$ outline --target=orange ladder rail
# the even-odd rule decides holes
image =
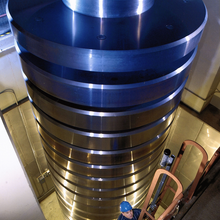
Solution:
[[[190,140],[187,140],[183,142],[178,154],[178,155],[174,163],[173,167],[171,171],[172,175],[173,173],[174,175],[177,168],[184,153],[187,146],[191,145],[195,147],[200,150],[203,156],[202,160],[198,169],[198,171],[192,185],[190,189],[187,197],[186,200],[189,201],[192,197],[194,193],[200,179],[203,174],[203,172],[206,166],[206,164],[208,160],[208,156],[204,148],[200,145],[194,141]],[[171,179],[169,178],[165,186],[164,192],[162,193],[161,197],[162,199],[164,195],[167,187],[168,186],[170,185]]]
[[[182,190],[183,190],[182,184],[180,182],[172,173],[166,170],[162,169],[158,169],[155,173],[150,187],[145,201],[143,206],[139,217],[138,220],[142,220],[145,213],[150,219],[155,220],[155,218],[149,213],[147,211],[148,206],[154,190],[158,180],[161,174],[165,174],[167,175],[175,181],[177,185],[177,189],[176,191],[172,188],[169,186],[168,188],[175,193],[172,203],[170,205],[158,219],[158,220],[162,219],[169,214],[178,203],[181,199],[183,196]]]
[[[204,174],[203,173],[204,177],[208,172],[214,163],[220,156],[220,146],[215,152],[212,157],[207,166],[205,169]]]

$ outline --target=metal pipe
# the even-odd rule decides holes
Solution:
[[[6,92],[12,92],[14,96],[16,105],[18,105],[18,100],[16,95],[13,89],[6,89],[2,91],[1,90],[0,94],[2,94]]]
[[[3,49],[0,49],[0,53],[1,53],[15,47],[14,45]]]
[[[151,204],[150,203],[150,208],[149,213],[151,214],[153,212],[157,205],[156,204],[158,198],[160,194],[166,180],[167,176],[166,174],[163,174],[162,178],[160,182],[155,195]],[[165,169],[168,171],[170,171],[172,165],[175,158],[175,157],[176,156],[172,155],[167,159],[167,164]]]
[[[1,13],[0,18],[7,16],[7,14],[2,14]]]

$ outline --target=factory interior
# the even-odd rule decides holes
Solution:
[[[0,0],[1,13],[0,18],[0,131],[1,142],[0,153],[1,176],[0,181],[0,220],[88,220],[101,219],[114,220],[119,213],[119,202],[125,200],[131,201],[132,205],[138,208],[142,207],[149,186],[156,170],[160,168],[160,161],[164,149],[170,149],[172,155],[177,157],[183,142],[189,140],[196,142],[205,149],[209,162],[220,146],[220,9],[220,0],[182,0],[186,4],[193,2],[205,5],[207,12],[201,19],[207,20],[200,38],[192,52],[184,52],[184,62],[192,62],[187,74],[177,86],[174,94],[174,89],[171,85],[178,84],[173,81],[160,85],[148,96],[156,96],[160,91],[164,95],[148,102],[156,107],[155,113],[151,108],[152,120],[145,122],[133,122],[131,116],[124,112],[141,111],[142,103],[136,103],[136,97],[144,94],[140,87],[131,87],[131,92],[124,91],[131,84],[141,84],[138,80],[131,77],[131,81],[125,83],[122,89],[125,95],[121,96],[117,91],[113,94],[116,104],[109,107],[107,102],[102,100],[101,107],[90,99],[95,98],[96,92],[86,92],[94,89],[96,85],[91,83],[93,79],[85,79],[86,73],[81,77],[72,78],[72,85],[79,89],[71,89],[64,74],[43,77],[43,71],[33,77],[31,70],[35,73],[44,66],[40,61],[45,59],[45,72],[51,67],[51,71],[58,72],[60,67],[71,65],[79,71],[92,72],[92,67],[97,75],[105,71],[113,75],[111,79],[117,87],[115,76],[119,77],[120,72],[129,72],[126,68],[134,68],[128,63],[116,64],[120,70],[115,71],[112,64],[106,67],[97,64],[96,55],[91,48],[88,60],[94,59],[94,65],[88,62],[88,69],[79,63],[70,65],[67,56],[69,52],[67,45],[62,44],[62,49],[58,44],[63,40],[62,31],[54,37],[58,46],[51,45],[45,41],[41,42],[43,46],[38,50],[38,37],[51,38],[49,34],[42,37],[32,25],[27,25],[28,21],[27,17],[32,13],[39,13],[32,22],[44,23],[48,17],[42,18],[48,6],[54,5],[51,10],[58,10],[59,4],[63,7],[59,12],[64,14],[66,9],[72,10],[71,0],[50,0],[44,1],[36,0],[29,4],[27,0],[10,0],[6,10],[7,0]],[[220,181],[218,160],[202,181],[199,186],[205,186],[203,191],[198,191],[191,201],[184,206],[186,211],[182,216],[177,214],[175,219],[190,220],[219,219],[220,190],[217,183]],[[176,171],[175,175],[181,183],[184,191],[188,189],[194,180],[202,159],[202,152],[190,145],[186,150]],[[124,114],[129,125],[128,129],[119,115],[117,119],[103,119],[102,111],[107,114]],[[155,218],[160,216],[172,200],[168,194],[164,198]],[[145,147],[143,143],[148,143],[149,149],[143,160],[139,154],[144,153],[140,149]],[[147,10],[151,10],[159,1],[148,0]],[[101,31],[97,38],[101,42],[107,42],[108,38]],[[115,142],[110,140],[103,141],[102,133],[115,138]],[[57,55],[56,49],[61,52],[64,47],[67,54],[62,58]],[[49,47],[54,55],[42,57],[48,52],[44,47]],[[163,108],[159,106],[162,101],[173,107]],[[99,112],[101,118],[92,119],[94,112]],[[85,38],[84,33],[80,31],[80,45]],[[88,85],[87,91],[80,90],[83,83]],[[111,94],[106,91],[104,99],[111,99]],[[156,131],[152,129],[154,121],[158,121]],[[90,5],[91,11],[100,1],[94,0],[94,6]],[[132,150],[123,149],[122,144],[128,145]],[[16,11],[23,10],[26,16],[22,21],[22,13]],[[137,107],[132,108],[125,106],[125,102]],[[101,178],[110,180],[105,186]],[[109,79],[105,79],[106,87],[110,86]],[[74,111],[75,120],[68,117]],[[85,119],[83,115],[86,110],[90,111]],[[75,86],[76,80],[80,81],[80,87]],[[138,95],[133,99],[133,95],[127,99],[130,93]],[[92,165],[100,167],[93,172]],[[140,68],[136,64],[132,73]],[[72,98],[71,93],[76,95],[80,98]],[[108,47],[103,43],[103,52]],[[110,153],[105,157],[100,157],[105,155],[105,150]],[[92,150],[99,152],[95,157]],[[114,55],[113,61],[117,59],[118,54]],[[98,68],[110,68],[103,71]],[[170,24],[167,29],[174,29]],[[84,20],[79,22],[86,22],[88,15]],[[166,102],[168,96],[172,100]],[[96,132],[100,136],[95,139]],[[78,11],[87,9],[82,7]],[[126,157],[125,153],[132,154]],[[52,25],[50,31],[56,26]],[[20,22],[24,27],[19,27]],[[165,97],[166,87],[168,92]],[[146,179],[140,176],[146,175]],[[118,151],[117,155],[112,154]],[[53,61],[56,65],[52,66]],[[209,191],[208,195],[204,194]]]

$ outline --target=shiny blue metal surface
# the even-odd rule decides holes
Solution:
[[[188,2],[172,0],[168,2],[164,1],[156,1],[151,9],[141,15],[123,18],[102,19],[83,15],[70,11],[61,1],[56,1],[46,6],[42,3],[41,9],[37,8],[37,13],[31,13],[30,10],[24,10],[22,16],[18,16],[15,23],[13,19],[11,23],[15,37],[19,37],[19,44],[33,54],[50,62],[67,67],[79,70],[107,72],[128,72],[141,70],[152,69],[165,65],[183,57],[193,50],[198,43],[203,29],[207,20],[206,9],[201,1],[196,1]],[[15,8],[15,15],[18,8]],[[104,35],[107,39],[102,39]]]
[[[59,202],[64,213],[65,219],[81,220],[116,219],[119,214],[119,205],[122,200],[129,200],[133,206],[140,207],[144,200],[148,187],[166,143],[167,138],[186,82],[191,64],[196,54],[198,44],[207,19],[207,12],[202,0],[172,0],[168,1],[160,0],[155,1],[151,0],[89,0],[45,0],[25,1],[9,0],[7,12],[15,39],[16,48],[20,58],[24,78],[46,157],[53,179]]]
[[[91,1],[83,0],[63,0],[64,4],[72,10],[90,16],[103,18],[103,17],[107,18],[120,17],[132,16],[141,14],[151,8],[154,2],[154,0],[110,0],[112,1],[104,0],[95,0]]]
[[[64,105],[67,103],[57,103],[56,99],[41,92],[28,81],[26,83],[30,99],[33,101],[33,106],[37,109],[41,110],[51,117],[73,127],[83,129],[88,129],[96,131],[123,131],[140,127],[153,122],[159,118],[163,117],[173,109],[175,109],[179,102],[181,95],[183,87],[184,89],[186,79],[179,88],[161,99],[130,108],[124,109],[121,108],[114,111],[107,109],[101,112],[96,109],[92,108],[92,109],[87,108],[87,109],[80,108],[76,105]]]
[[[176,90],[182,83],[186,79],[190,65],[195,55],[195,50],[188,59],[184,59],[185,63],[171,72],[167,72],[167,74],[152,80],[148,79],[153,77],[147,74],[143,77],[144,73],[130,73],[131,77],[122,76],[118,84],[115,82],[109,85],[105,82],[106,78],[102,81],[98,83],[94,82],[99,76],[97,74],[93,81],[85,83],[81,81],[85,77],[81,77],[80,81],[69,80],[62,77],[52,75],[52,72],[47,72],[30,62],[31,60],[26,58],[25,55],[21,54],[21,61],[23,69],[29,80],[41,89],[51,95],[73,103],[86,106],[110,108],[134,106],[153,101],[161,98]],[[126,83],[122,83],[122,79],[126,77]],[[108,80],[108,83],[113,82],[112,78]],[[134,81],[141,81],[141,79],[145,81],[139,82]],[[77,94],[77,96],[73,96],[72,94]],[[138,79],[138,74],[141,77]],[[58,88],[55,91],[54,88]]]

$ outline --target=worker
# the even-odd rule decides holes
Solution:
[[[132,209],[132,207],[129,202],[125,201],[123,201],[122,203],[121,201],[120,208],[121,213],[120,216],[119,215],[118,220],[129,220],[127,219],[134,220],[138,220],[139,216],[141,212],[141,209]]]

